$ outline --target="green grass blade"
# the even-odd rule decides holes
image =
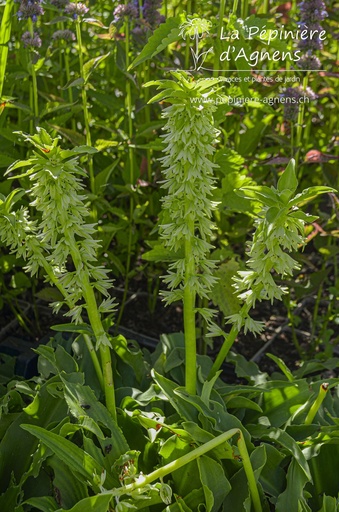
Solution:
[[[4,12],[1,23],[0,34],[0,100],[2,96],[7,61],[8,51],[8,43],[10,38],[12,21],[12,9],[14,4],[14,0],[7,0],[5,3],[5,7]]]

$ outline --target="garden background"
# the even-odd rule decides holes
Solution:
[[[0,3],[0,351],[1,355],[0,502],[3,512],[112,510],[141,509],[174,511],[205,510],[325,512],[338,510],[338,343],[339,339],[338,202],[339,118],[338,114],[339,4],[335,1],[194,1],[70,2],[66,0],[11,0]]]

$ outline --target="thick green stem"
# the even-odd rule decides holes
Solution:
[[[70,69],[69,54],[71,50],[68,43],[64,41],[62,45],[61,54],[63,58],[65,69],[66,83],[67,84],[70,83],[71,79]],[[70,104],[73,104],[74,100],[73,92],[73,88],[68,86],[67,90],[68,98]],[[71,123],[72,130],[76,131],[76,122],[74,116],[72,116]],[[60,23],[61,30],[64,30],[65,28],[64,22]],[[65,84],[62,84],[63,87]]]
[[[237,324],[233,324],[230,332],[226,336],[225,334],[225,339],[223,344],[213,365],[208,376],[208,380],[212,379],[221,367],[228,354],[234,343],[240,331],[240,330],[237,326]],[[250,308],[247,304],[244,304],[240,312],[240,314],[244,317],[246,316]]]
[[[105,331],[103,327],[97,304],[95,297],[94,291],[89,281],[86,271],[81,271],[81,284],[85,301],[86,301],[87,311],[90,323],[95,337],[99,343],[102,369],[103,373],[106,406],[115,421],[116,419],[116,412],[115,395],[110,344]]]
[[[34,108],[33,95],[33,90],[30,84],[29,91],[29,105],[31,113],[30,120],[30,131],[32,134],[35,130],[35,125],[33,115]]]
[[[92,143],[91,136],[87,100],[86,81],[84,70],[84,66],[82,45],[81,24],[79,19],[75,21],[76,27],[76,33],[78,44],[79,51],[78,53],[79,57],[80,75],[83,80],[81,91],[82,102],[85,127],[86,144],[91,147]],[[89,174],[90,178],[90,188],[93,193],[95,189],[95,182],[93,166],[93,160],[90,154],[88,157]]]
[[[264,0],[263,8],[263,12],[264,14],[268,14],[269,12],[270,4],[269,0]]]
[[[243,0],[241,6],[242,9],[241,16],[243,20],[247,18],[248,14],[249,1],[247,0]]]
[[[149,98],[149,88],[145,88],[144,96],[145,106],[145,122],[148,126],[151,122],[150,107],[148,104]],[[147,178],[149,183],[153,182],[152,181],[152,168],[151,164],[152,152],[151,148],[146,150],[147,166]],[[144,63],[144,83],[147,83],[149,80],[149,68],[148,64]],[[150,198],[150,202],[153,203],[153,197],[151,194]]]
[[[179,458],[145,476],[139,477],[134,483],[109,491],[114,496],[121,496],[132,492],[145,486],[150,484],[156,480],[161,479],[177,470],[201,456],[221,445],[236,435],[239,436],[237,441],[240,454],[243,460],[244,469],[249,483],[249,487],[255,512],[262,512],[261,504],[253,470],[243,436],[241,430],[234,428],[220,435],[195,449]]]
[[[106,406],[108,410],[111,414],[114,420],[117,421],[114,382],[112,362],[110,346],[102,345],[100,347],[100,353],[103,372],[104,383],[105,391],[105,396]]]
[[[150,107],[148,103],[149,99],[149,89],[147,86],[144,90],[144,98],[145,108],[144,112],[145,116],[145,122],[148,126],[151,122]],[[152,171],[151,160],[152,152],[149,148],[146,150],[147,166],[147,179],[150,184],[152,180]],[[149,74],[149,67],[148,63],[144,62],[143,65],[143,83],[146,83],[150,81]],[[143,19],[142,8],[142,0],[139,0],[139,6],[140,18]],[[153,201],[153,197],[151,194],[150,199],[150,205],[152,206]],[[165,9],[165,17],[167,20],[167,3]]]
[[[103,375],[99,360],[95,351],[91,338],[87,335],[83,335],[86,346],[88,350],[99,381],[101,387],[104,392],[104,382]],[[45,271],[48,276],[50,280],[57,288],[66,300],[67,303],[67,293],[63,286],[62,286],[57,278],[54,273],[52,268],[47,260],[43,257],[41,257],[41,262]],[[70,309],[72,307],[69,305]]]
[[[69,56],[70,49],[65,44],[64,49],[64,58],[65,68],[66,78],[66,82],[69,83],[71,79],[70,69]],[[73,91],[72,87],[68,87],[68,94],[69,104],[73,104],[74,100]],[[76,121],[73,115],[71,121],[72,130],[76,131]]]
[[[189,236],[186,237],[185,242],[185,274],[184,289],[183,306],[184,324],[185,346],[185,386],[188,393],[195,394],[196,392],[196,336],[195,313],[195,308],[196,294],[192,287],[192,281],[196,273],[196,269],[192,247],[192,240],[194,236],[194,218],[188,219]]]
[[[186,38],[185,57],[185,61],[184,65],[186,70],[190,69],[189,68],[190,50],[189,38]],[[192,6],[192,2],[191,0],[187,0],[186,7],[186,16],[190,15],[191,14]]]
[[[238,4],[238,0],[234,0],[233,3],[232,13],[235,15],[237,14]]]
[[[212,379],[215,375],[222,365],[234,343],[241,329],[240,330],[235,322],[232,327],[230,332],[224,335],[225,339],[223,344],[213,365],[208,376],[208,380]],[[251,306],[245,303],[240,310],[239,314],[243,319],[247,316]],[[264,285],[260,284],[255,287],[256,294],[259,296]]]
[[[224,342],[220,350],[216,359],[215,360],[208,376],[208,380],[212,379],[216,374],[221,367],[228,354],[234,343],[236,338],[240,331],[234,323],[230,332],[225,338]]]
[[[305,107],[305,103],[303,102],[299,108],[297,124],[296,143],[297,152],[295,157],[296,165],[297,178],[300,179],[299,166],[299,161],[301,142],[303,130],[304,122]],[[308,73],[306,73],[303,80],[303,89],[305,92],[308,84]]]
[[[294,156],[294,125],[291,121],[290,125],[291,131],[291,158],[295,157]]]
[[[0,99],[2,98],[3,88],[5,78],[5,74],[7,62],[8,50],[8,45],[10,37],[11,32],[12,18],[11,14],[14,3],[14,0],[7,0],[5,3],[4,13],[1,21],[0,34]]]
[[[65,236],[70,248],[70,253],[75,267],[79,275],[79,279],[84,299],[85,299],[88,317],[95,337],[99,346],[104,385],[106,406],[115,421],[116,419],[115,391],[114,386],[112,363],[110,347],[110,343],[102,323],[98,307],[93,288],[89,280],[88,271],[84,269],[80,253],[75,240],[65,232]]]

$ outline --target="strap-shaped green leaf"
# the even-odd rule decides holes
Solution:
[[[285,451],[287,451],[289,455],[292,455],[293,459],[300,468],[304,475],[306,480],[310,480],[311,476],[307,461],[304,455],[296,441],[286,432],[278,428],[272,427],[267,428],[267,426],[263,425],[254,425],[248,428],[253,439],[267,440],[283,447]],[[286,507],[285,511],[290,509]]]
[[[288,205],[290,208],[294,206],[298,206],[299,207],[304,205],[308,202],[312,200],[321,194],[333,192],[336,192],[336,190],[330,187],[322,186],[313,186],[315,187],[311,187],[304,190],[299,194],[298,194],[290,201]]]
[[[58,457],[62,459],[67,466],[77,474],[91,482],[95,491],[98,492],[99,490],[98,486],[94,483],[94,475],[100,475],[103,469],[101,465],[87,453],[70,441],[56,434],[46,430],[40,427],[26,424],[21,426],[22,428],[38,438],[44,444],[54,452]],[[109,489],[114,486],[114,481],[111,475],[107,474],[105,485],[106,484]]]
[[[69,509],[88,496],[87,482],[83,479],[78,478],[72,469],[71,469],[61,460],[56,456],[54,455],[48,459],[48,465],[53,471],[54,476],[53,479],[53,487],[59,490],[61,498],[58,505],[55,510],[61,505],[65,508]]]
[[[92,389],[88,386],[85,386],[69,381],[65,375],[60,375],[64,384],[64,391],[67,404],[72,414],[78,418],[85,416],[92,418],[97,424],[103,425],[110,430],[112,436],[104,441],[100,441],[103,448],[110,443],[110,451],[106,458],[113,464],[119,456],[129,450],[128,444],[120,429],[111,416],[108,411],[97,399]]]

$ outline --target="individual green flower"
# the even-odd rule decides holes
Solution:
[[[167,484],[163,482],[161,482],[161,485],[159,493],[162,500],[166,505],[170,505],[172,500],[172,495],[173,493],[171,487]]]

